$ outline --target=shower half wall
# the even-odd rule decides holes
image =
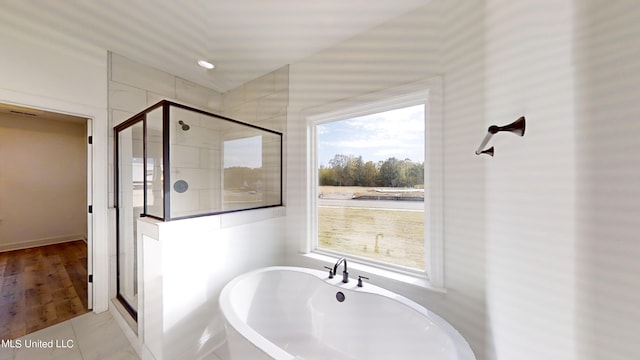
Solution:
[[[137,319],[138,304],[136,222],[139,217],[148,217],[165,222],[189,218],[277,206],[282,206],[282,137],[281,133],[168,101],[161,101],[115,127],[116,190],[115,197],[117,228],[117,297],[133,318]]]

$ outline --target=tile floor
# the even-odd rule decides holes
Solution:
[[[92,360],[96,359],[129,360],[139,360],[139,358],[122,331],[108,311],[100,314],[88,313],[27,335],[10,342],[5,339],[1,339],[0,348],[0,360]],[[52,344],[54,348],[42,348]]]

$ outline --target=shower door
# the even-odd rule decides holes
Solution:
[[[116,127],[115,145],[116,149],[116,184],[117,240],[117,298],[132,317],[137,320],[138,302],[138,262],[137,239],[137,221],[142,216],[150,217],[162,220],[164,215],[163,160],[163,107],[157,107],[141,115],[128,120]]]
[[[134,319],[137,317],[138,294],[137,281],[136,221],[144,211],[144,181],[145,177],[144,154],[144,121],[140,121],[122,130],[117,133],[117,169],[118,175],[117,192],[118,196],[117,217],[118,227],[117,250],[117,297]]]

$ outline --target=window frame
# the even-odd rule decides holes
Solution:
[[[411,283],[419,283],[434,289],[444,289],[443,202],[443,143],[442,106],[442,82],[440,78],[434,78],[393,88],[338,102],[307,112],[308,166],[308,192],[309,196],[308,209],[309,219],[308,238],[300,247],[304,254],[321,258],[328,256],[345,256],[355,264],[378,274],[387,274],[391,279],[408,278]],[[424,104],[425,118],[425,147],[424,168],[425,190],[424,226],[424,271],[365,258],[335,251],[318,248],[318,217],[317,207],[318,191],[317,126],[326,123],[353,118],[420,104]]]

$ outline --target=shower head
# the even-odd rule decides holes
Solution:
[[[178,124],[181,125],[182,130],[184,131],[188,131],[190,128],[191,127],[187,124],[183,122],[185,121],[179,120]]]

